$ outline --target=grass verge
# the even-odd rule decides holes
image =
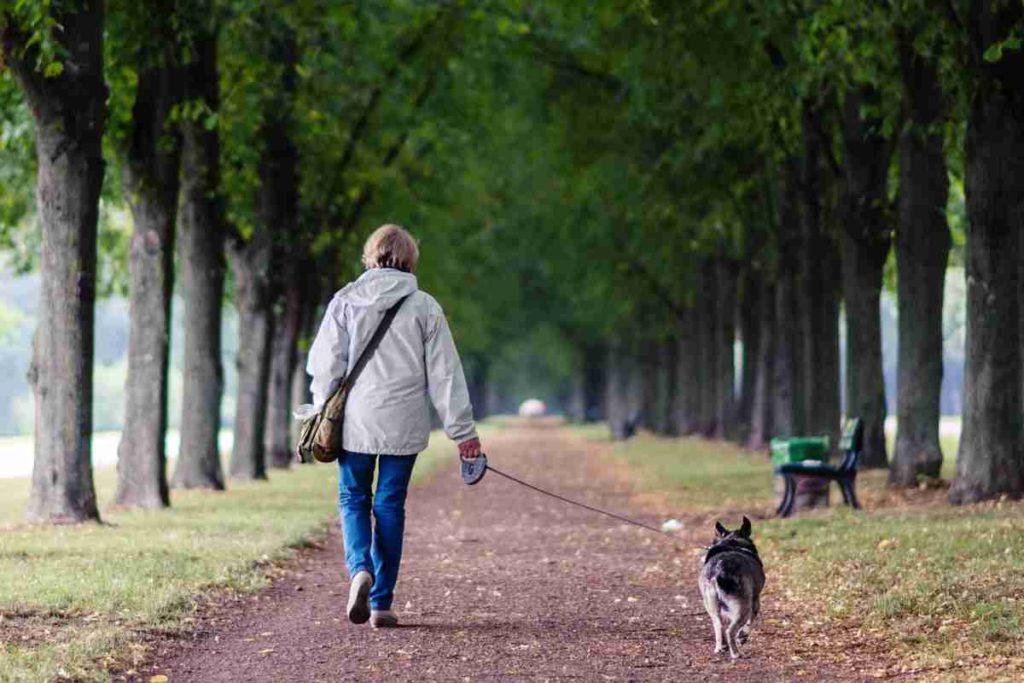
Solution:
[[[774,491],[770,465],[766,456],[747,453],[732,445],[695,439],[664,439],[642,436],[612,448],[615,455],[644,473],[649,488],[666,493],[669,504],[682,513],[704,517],[711,513],[735,516],[740,512],[764,517],[755,527],[755,535],[764,555],[773,586],[807,613],[809,620],[852,621],[861,629],[890,644],[908,668],[925,669],[931,678],[957,680],[966,675],[1001,680],[1024,672],[1024,503],[1001,501],[956,508],[945,503],[945,490],[894,491],[886,487],[884,471],[863,472],[858,480],[858,490],[866,509],[857,513],[837,504],[838,492],[832,492],[833,507],[809,512],[785,521],[773,517]],[[607,439],[604,427],[583,427],[579,431],[589,439]],[[949,444],[946,464],[955,457],[955,444]]]
[[[0,478],[0,681],[86,680],[105,681],[112,666],[129,667],[146,654],[137,637],[148,629],[177,629],[196,607],[196,597],[207,591],[254,591],[266,585],[268,565],[290,557],[294,550],[323,534],[335,516],[337,469],[333,466],[313,465],[272,472],[268,482],[230,483],[227,492],[175,491],[169,510],[128,512],[105,508],[104,524],[52,527],[26,525],[20,522],[29,490],[29,480]],[[440,463],[453,458],[453,447],[437,433],[430,448],[421,455],[414,474],[414,484],[429,474]],[[97,492],[102,504],[112,500],[117,474],[110,466],[96,471]]]

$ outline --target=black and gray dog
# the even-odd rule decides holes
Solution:
[[[704,557],[704,563],[699,576],[699,588],[714,629],[716,653],[723,652],[727,644],[732,659],[740,657],[738,644],[748,638],[753,620],[759,613],[761,592],[765,583],[765,573],[756,548],[751,539],[751,522],[744,516],[742,525],[738,530],[730,531],[719,522],[715,524],[716,536]]]

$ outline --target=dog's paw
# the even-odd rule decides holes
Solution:
[[[714,654],[720,654],[725,652],[727,648],[723,645],[718,645],[713,649]]]

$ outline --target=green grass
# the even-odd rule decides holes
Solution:
[[[642,435],[616,445],[615,453],[627,462],[638,467],[646,476],[646,484],[652,489],[669,489],[675,498],[690,511],[720,511],[751,507],[766,508],[770,506],[774,497],[770,462],[760,454],[751,454],[737,447],[697,438],[667,439]],[[608,440],[607,429],[599,424],[575,428],[591,440]]]
[[[1024,653],[1024,504],[1005,501],[955,508],[945,503],[945,491],[894,492],[885,487],[885,472],[865,472],[859,478],[858,489],[869,509],[858,513],[836,504],[839,494],[832,492],[833,506],[786,520],[769,518],[755,524],[755,536],[765,556],[772,583],[794,601],[833,620],[856,619],[871,632],[894,644],[907,661],[922,666],[950,666],[957,661],[1004,661]],[[699,514],[745,509],[770,514],[773,495],[771,469],[765,456],[745,454],[732,445],[693,439],[660,439],[644,435],[613,448],[615,455],[643,471],[650,487],[663,491],[680,510]],[[587,438],[606,439],[601,426],[579,429]],[[945,475],[955,457],[955,443],[946,445]]]
[[[57,527],[31,526],[20,523],[30,486],[27,479],[0,479],[0,618],[0,637],[0,681],[35,681],[68,678],[91,681],[108,679],[105,668],[116,655],[118,664],[128,665],[142,653],[133,635],[144,629],[180,627],[193,611],[197,595],[209,590],[250,591],[266,585],[268,564],[288,557],[294,549],[323,534],[336,515],[336,467],[314,464],[271,473],[270,482],[230,484],[227,492],[173,492],[170,510],[147,512],[104,511],[104,523]],[[435,434],[431,448],[421,455],[414,474],[414,484],[440,463],[454,459],[454,449],[441,435]],[[114,468],[102,468],[95,475],[100,503],[110,502],[116,482]],[[28,642],[20,640],[23,634],[32,636]]]

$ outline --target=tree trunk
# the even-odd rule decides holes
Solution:
[[[775,314],[776,298],[773,284],[765,284],[760,291],[759,304],[759,338],[757,370],[752,399],[750,430],[747,441],[747,448],[756,452],[766,449],[773,433],[773,402],[772,398],[774,373],[776,328],[775,323]]]
[[[689,435],[699,431],[699,411],[700,407],[699,384],[697,367],[698,349],[698,332],[695,328],[696,316],[694,307],[688,307],[683,312],[679,326],[676,378],[676,433],[680,435]]]
[[[130,326],[127,377],[125,387],[125,421],[118,449],[118,485],[115,501],[120,506],[152,509],[169,506],[165,441],[168,420],[167,401],[174,237],[179,186],[180,134],[170,120],[172,109],[180,100],[180,71],[172,65],[146,70],[140,74],[133,108],[131,133],[125,150],[124,191],[132,211],[133,227],[129,265],[130,276],[129,303]]]
[[[742,342],[742,360],[740,393],[737,410],[737,438],[747,439],[750,433],[754,403],[754,396],[759,365],[761,358],[760,339],[762,318],[760,305],[764,284],[761,273],[749,264],[743,271],[740,282],[739,309],[740,334]]]
[[[696,377],[699,396],[699,434],[711,438],[716,434],[719,403],[718,398],[718,373],[720,369],[718,361],[718,282],[714,261],[708,259],[700,268],[700,290],[697,294],[696,316],[698,361]]]
[[[280,320],[281,335],[274,335],[273,292],[283,288],[294,290],[298,288],[301,275],[293,268],[284,277],[274,276],[285,263],[294,263],[295,253],[288,241],[294,230],[297,202],[295,150],[290,137],[290,119],[281,115],[285,102],[268,110],[261,134],[264,144],[260,166],[260,184],[254,229],[248,242],[231,249],[231,261],[235,275],[240,329],[248,330],[250,334],[240,335],[238,359],[238,397],[235,422],[235,437],[230,470],[232,477],[242,479],[266,479],[266,454],[264,448],[267,419],[272,339],[285,346],[280,353],[289,357],[294,347],[298,313],[293,306],[300,293],[291,291],[292,310],[282,306],[288,319]],[[281,460],[274,460],[274,466],[288,468],[291,460],[286,447],[276,451]],[[286,356],[281,362],[284,368],[291,368],[291,358]],[[284,378],[280,378],[282,390],[288,384]]]
[[[798,399],[802,396],[801,369],[801,338],[798,332],[797,284],[800,253],[800,239],[797,209],[796,190],[798,186],[795,164],[790,163],[785,171],[779,194],[777,240],[778,262],[775,292],[774,328],[775,332],[771,412],[773,425],[771,435],[783,437],[798,435],[803,431],[803,403]]]
[[[657,343],[649,341],[644,343],[641,349],[641,356],[638,360],[637,366],[640,394],[640,423],[643,428],[656,433],[658,429],[659,397],[659,348]]]
[[[481,354],[472,354],[466,357],[467,386],[473,412],[474,419],[481,420],[488,415],[487,398],[487,391],[489,368],[489,360]]]
[[[224,489],[224,481],[217,441],[220,424],[220,405],[223,392],[223,372],[221,364],[221,321],[224,284],[224,232],[220,195],[219,134],[216,128],[208,129],[204,121],[187,119],[182,124],[182,153],[180,233],[180,259],[182,266],[182,289],[185,302],[185,333],[183,402],[180,452],[172,483],[177,488]],[[212,113],[218,111],[219,103],[216,37],[215,33],[196,36],[194,43],[192,61],[185,69],[186,98],[203,101]]]
[[[287,468],[294,459],[291,435],[292,409],[300,404],[293,403],[292,384],[298,353],[298,339],[305,315],[303,309],[303,289],[300,279],[303,275],[294,271],[286,285],[285,307],[274,328],[271,367],[267,401],[267,418],[265,434],[265,452],[270,465],[275,468]]]
[[[631,436],[636,427],[635,394],[633,387],[633,362],[629,356],[627,347],[619,341],[609,346],[608,357],[608,380],[606,386],[606,408],[612,439],[621,440]]]
[[[235,280],[235,294],[239,326],[237,362],[238,384],[233,445],[229,468],[230,476],[235,479],[244,480],[266,479],[266,461],[264,449],[264,435],[267,410],[267,399],[270,364],[270,344],[273,334],[273,320],[270,289],[271,245],[270,226],[258,219],[252,238],[247,244],[231,246],[229,253]]]
[[[736,305],[736,278],[735,267],[723,258],[716,261],[715,272],[717,287],[716,318],[714,343],[716,350],[716,366],[715,377],[717,402],[714,434],[717,439],[735,439],[735,379],[734,356]]]
[[[659,342],[659,365],[658,369],[659,381],[659,395],[658,433],[667,436],[674,436],[678,434],[676,421],[674,417],[677,411],[677,405],[679,394],[676,374],[675,370],[678,366],[678,343],[673,339]]]
[[[92,402],[92,377],[98,205],[104,170],[102,139],[104,131],[106,91],[103,79],[103,2],[96,0],[79,3],[77,12],[48,11],[59,27],[51,33],[62,52],[65,68],[60,75],[45,79],[36,69],[37,51],[15,25],[3,28],[3,57],[25,95],[35,124],[37,165],[37,215],[42,234],[40,262],[41,288],[33,360],[29,375],[35,393],[35,459],[27,516],[30,521],[64,523],[99,520],[91,468]]]
[[[842,247],[843,292],[846,305],[847,335],[847,414],[864,420],[864,450],[861,462],[863,468],[887,468],[884,425],[886,416],[885,388],[883,375],[880,312],[880,300],[884,267],[890,247],[891,235],[885,211],[890,152],[888,143],[880,134],[880,121],[863,116],[862,107],[874,103],[878,96],[872,88],[865,86],[847,96],[843,109],[844,166],[846,185]]]
[[[295,407],[312,402],[312,398],[309,389],[309,378],[305,373],[306,354],[299,350],[295,355],[295,361],[290,381],[291,391],[290,405]],[[290,418],[289,444],[297,444],[299,435],[300,422]],[[293,449],[290,448],[289,457],[293,457]]]
[[[898,426],[895,450],[889,475],[890,484],[901,486],[915,486],[920,477],[939,477],[943,457],[939,440],[940,401],[942,380],[943,340],[942,318],[944,281],[951,238],[945,212],[948,196],[948,180],[941,127],[946,109],[936,67],[914,51],[911,35],[900,35],[899,46],[904,104],[908,125],[900,140],[899,228],[896,237],[898,275],[899,341],[897,400]]]
[[[800,169],[800,219],[802,252],[798,293],[800,347],[801,411],[804,417],[804,429],[807,434],[830,436],[834,444],[838,436],[840,419],[839,330],[838,320],[839,302],[840,262],[837,246],[825,223],[823,207],[824,187],[821,179],[824,175],[820,134],[820,112],[817,105],[806,103],[803,112],[803,156]]]
[[[1003,495],[1019,498],[1024,491],[1024,406],[1022,402],[1021,300],[1024,281],[1021,271],[1024,224],[1024,55],[1018,50],[1006,50],[998,63],[982,65],[973,88],[968,124],[966,165],[968,226],[966,272],[968,287],[963,429],[957,460],[957,474],[950,491],[950,501],[958,505]],[[974,0],[970,6],[970,27],[974,51],[980,55],[991,44],[1006,37],[1024,11],[1019,3],[997,3],[992,0]]]
[[[583,400],[583,413],[582,418],[584,422],[596,422],[605,418],[603,397],[605,385],[607,380],[607,352],[604,344],[594,343],[586,346],[583,352],[583,378],[582,382]]]
[[[271,245],[271,267],[267,277],[272,292],[282,292],[275,302],[273,295],[268,297],[268,314],[275,320],[272,342],[267,346],[269,386],[264,389],[263,401],[254,415],[262,423],[255,425],[256,437],[263,445],[252,449],[276,468],[288,468],[293,459],[289,438],[290,413],[289,386],[303,314],[303,304],[309,289],[305,284],[309,276],[307,247],[298,235],[299,192],[298,156],[293,137],[293,111],[297,79],[296,72],[298,53],[294,32],[271,13],[263,13],[262,18],[271,37],[269,60],[281,66],[279,88],[265,101],[264,124],[260,134],[265,144],[260,169],[260,202],[257,214],[258,229],[265,232]]]

